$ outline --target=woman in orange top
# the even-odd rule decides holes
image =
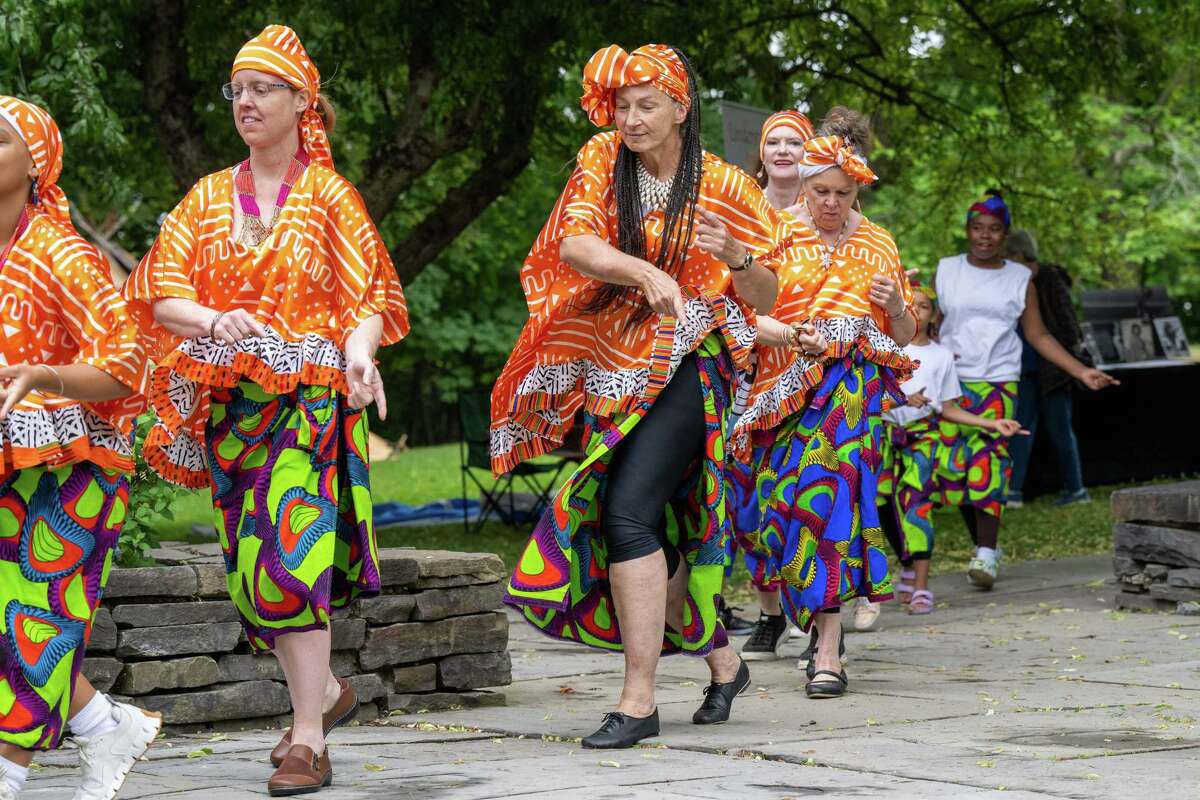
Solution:
[[[56,182],[62,171],[62,140],[56,123],[45,109],[13,97],[0,96],[0,315],[4,334],[0,340],[0,710],[0,800],[19,795],[34,750],[56,749],[68,728],[80,747],[83,782],[75,798],[111,798],[159,731],[162,719],[99,694],[79,671],[129,501],[128,473],[133,469],[132,419],[143,407],[148,376],[146,354],[99,252],[79,236],[71,222],[67,198]]]
[[[334,170],[326,130],[333,112],[320,94],[320,76],[293,30],[273,24],[241,48],[223,91],[232,104],[234,122],[251,155],[240,164],[202,178],[163,223],[159,237],[126,283],[126,294],[146,336],[160,343],[150,394],[159,420],[146,441],[146,460],[166,478],[188,486],[211,485],[231,595],[253,648],[275,651],[287,678],[296,723],[271,754],[278,769],[267,785],[273,795],[316,790],[331,776],[324,738],[331,728],[352,717],[358,703],[351,687],[330,672],[329,610],[380,591],[368,476],[366,404],[376,402],[381,418],[386,415],[385,397],[373,357],[379,345],[397,342],[409,330],[404,299],[391,259],[355,188]]]
[[[810,697],[841,696],[847,683],[839,661],[841,603],[854,596],[885,600],[891,594],[884,540],[876,508],[875,485],[882,410],[903,399],[898,382],[908,377],[912,364],[900,348],[912,338],[917,324],[911,306],[912,293],[891,235],[852,209],[860,187],[876,181],[863,156],[870,133],[864,117],[837,107],[824,120],[816,138],[807,141],[800,166],[804,203],[802,218],[818,236],[792,235],[790,248],[781,256],[781,296],[773,314],[784,320],[807,319],[828,344],[817,364],[797,355],[762,358],[750,407],[738,422],[740,430],[751,431],[760,455],[757,480],[762,514],[758,531],[748,536],[747,558],[764,561],[754,575],[783,580],[783,604],[795,623],[807,632],[816,617],[818,639],[812,661],[808,662]]]
[[[580,151],[575,171],[521,270],[531,316],[493,390],[492,453],[496,473],[557,446],[581,409],[590,432],[587,457],[538,524],[509,584],[506,600],[548,635],[625,653],[625,684],[619,706],[583,744],[587,747],[625,747],[659,732],[653,680],[660,651],[706,656],[713,681],[693,721],[700,725],[727,720],[733,698],[749,685],[749,672],[730,647],[717,615],[729,531],[722,475],[726,419],[735,371],[745,368],[755,332],[746,315],[771,306],[777,288],[771,262],[773,211],[749,176],[700,149],[700,108],[694,76],[677,48],[649,44],[629,54],[614,45],[597,52],[585,66],[582,105],[598,127],[615,122],[618,130],[597,134]]]

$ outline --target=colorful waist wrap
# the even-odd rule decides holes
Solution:
[[[943,420],[940,425],[941,444],[938,459],[938,481],[940,488],[934,501],[946,505],[972,505],[1000,519],[1012,469],[1008,446],[1008,437],[973,426],[960,426]],[[968,411],[988,419],[1015,418],[1018,382],[963,381],[961,406]]]
[[[345,398],[326,386],[300,386],[287,394],[272,394],[245,380],[234,389],[212,388],[211,415],[205,431],[216,525],[224,553],[228,587],[251,645],[258,651],[272,648],[277,635],[327,627],[331,608],[344,607],[358,596],[378,594],[380,586],[368,470],[366,413],[349,408]]]
[[[892,508],[881,513],[894,513],[901,533],[901,561],[907,563],[916,557],[929,558],[933,552],[934,536],[931,514],[938,491],[936,470],[940,439],[936,417],[928,416],[903,426],[886,422],[882,429],[880,446],[881,464],[877,485],[878,501],[881,507],[890,501]]]
[[[876,482],[879,466],[878,442],[884,395],[903,398],[891,370],[867,360],[858,350],[829,365],[810,402],[801,412],[788,416],[775,431],[760,432],[755,438],[757,460],[755,493],[761,513],[757,530],[738,531],[752,577],[761,587],[781,582],[784,607],[794,622],[807,632],[815,613],[834,608],[858,595],[878,602],[892,597],[883,532],[877,519]]]
[[[0,741],[24,749],[52,749],[60,745],[74,684],[82,663],[92,624],[111,565],[111,555],[127,512],[128,484],[124,473],[106,470],[86,461],[58,468],[33,467],[0,475],[0,600],[2,604],[0,650]]]
[[[522,612],[528,621],[548,635],[608,650],[622,650],[622,641],[609,584],[606,540],[601,526],[607,469],[616,447],[640,423],[655,401],[650,396],[630,412],[610,417],[584,414],[589,431],[586,459],[559,491],[537,525],[510,580],[504,601]],[[727,636],[717,617],[716,601],[721,593],[730,532],[723,475],[727,421],[734,375],[733,363],[718,333],[710,333],[695,350],[706,425],[704,449],[664,512],[668,545],[677,547],[689,571],[682,632],[665,631],[663,654],[681,652],[700,657],[727,643]]]

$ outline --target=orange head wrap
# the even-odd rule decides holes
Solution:
[[[64,192],[56,183],[63,169],[63,144],[59,128],[49,113],[41,107],[10,96],[0,96],[0,117],[13,127],[28,149],[38,173],[34,201],[53,217],[70,225],[69,203]]]
[[[237,54],[231,69],[231,76],[240,70],[252,69],[278,76],[294,88],[308,90],[309,104],[300,119],[299,129],[303,147],[311,159],[333,169],[333,162],[329,141],[321,118],[316,109],[320,90],[320,73],[309,57],[298,36],[291,28],[280,25],[268,25],[260,34],[246,43]]]
[[[657,44],[646,44],[630,54],[617,45],[611,45],[596,52],[589,60],[584,68],[582,106],[591,121],[599,127],[612,125],[615,114],[615,93],[618,88],[649,83],[689,110],[691,104],[687,72],[681,60],[672,48]]]
[[[839,167],[861,185],[869,185],[878,179],[875,173],[869,168],[865,159],[860,155],[840,136],[823,136],[807,140],[799,167],[800,175],[805,178],[814,176],[834,167]]]
[[[765,146],[768,133],[776,128],[783,127],[795,132],[801,139],[806,141],[814,135],[814,128],[808,117],[799,111],[791,110],[784,110],[772,114],[764,123],[761,129],[759,158],[762,162],[765,157]]]

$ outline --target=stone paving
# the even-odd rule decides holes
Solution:
[[[939,609],[929,617],[910,617],[889,603],[877,631],[848,636],[850,695],[840,700],[809,701],[794,662],[804,643],[788,642],[785,660],[753,665],[754,687],[736,703],[732,722],[701,728],[689,722],[707,679],[703,662],[680,657],[664,660],[658,678],[662,736],[646,747],[623,751],[583,751],[575,739],[593,730],[618,695],[621,658],[550,640],[514,620],[511,647],[514,680],[502,707],[395,716],[383,723],[341,730],[332,736],[335,784],[319,796],[328,800],[490,798],[886,798],[890,800],[1107,798],[1200,799],[1200,617],[1116,612],[1110,558],[1096,557],[1012,565],[992,594],[972,591],[959,574],[934,579]],[[130,778],[121,797],[244,800],[266,796],[267,753],[278,731],[165,737]],[[31,800],[66,800],[75,782],[74,752],[43,755],[22,797]]]

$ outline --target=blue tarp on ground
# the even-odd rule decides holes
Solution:
[[[415,506],[394,502],[375,503],[373,512],[374,521],[376,528],[405,525],[428,525],[462,523],[465,514],[468,519],[475,520],[479,515],[481,508],[480,501],[473,499],[452,498]]]

